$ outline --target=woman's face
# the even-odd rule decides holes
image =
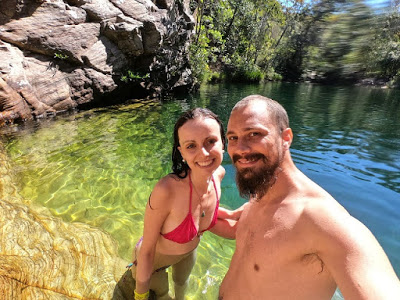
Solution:
[[[179,142],[180,146],[178,148],[183,158],[187,163],[191,170],[194,172],[200,171],[212,174],[221,164],[223,157],[223,145],[220,131],[220,127],[217,121],[211,118],[205,118],[202,117],[194,119],[188,121],[178,129]]]

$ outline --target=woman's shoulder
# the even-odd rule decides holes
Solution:
[[[184,184],[185,178],[181,178],[176,175],[177,174],[170,173],[159,180],[155,186],[153,192],[158,192],[171,193],[175,191],[176,189],[180,188],[180,186]]]
[[[183,179],[182,179],[177,176],[172,174],[168,174],[160,179],[156,184],[153,189],[150,196],[151,208],[168,208],[165,206],[171,206],[173,199],[177,198],[176,196],[180,194],[179,191],[182,184]]]
[[[226,172],[224,167],[220,165],[216,170],[214,173],[214,177],[217,177],[221,182],[224,177]]]
[[[173,174],[168,174],[160,179],[156,184],[153,189],[151,193],[150,199],[153,206],[161,205],[166,205],[166,202],[170,204],[174,202],[174,199],[178,199],[182,195],[182,191],[186,188],[185,186],[187,183],[185,178],[181,178]]]

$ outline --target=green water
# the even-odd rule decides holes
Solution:
[[[103,229],[111,234],[118,243],[120,256],[129,261],[134,245],[142,234],[144,208],[152,188],[160,177],[170,172],[170,161],[171,137],[175,121],[182,110],[182,104],[172,101],[162,105],[158,102],[149,101],[104,109],[97,109],[59,118],[55,121],[43,121],[13,134],[12,139],[8,141],[6,148],[13,161],[14,181],[18,186],[21,196],[29,203],[39,204],[49,208],[53,215],[57,216],[68,222],[83,222]],[[234,246],[233,241],[225,241],[208,233],[204,237],[198,252],[198,262],[194,270],[190,284],[191,295],[196,299],[202,299],[197,293],[205,293],[213,299],[216,297],[218,285],[227,269]]]
[[[400,100],[395,91],[353,87],[327,87],[302,84],[269,83],[264,85],[224,85],[204,86],[198,95],[177,97],[163,102],[156,101],[134,102],[124,105],[86,111],[57,117],[53,120],[45,120],[7,129],[2,132],[7,151],[13,163],[13,179],[26,202],[45,206],[55,215],[68,222],[82,222],[101,228],[112,235],[119,245],[120,256],[129,261],[135,241],[142,235],[144,207],[152,188],[159,178],[170,172],[170,156],[173,126],[181,112],[196,106],[207,107],[217,113],[226,125],[232,107],[238,100],[252,93],[264,94],[280,101],[288,111],[295,137],[292,149],[292,154],[297,165],[310,177],[326,189],[354,215],[367,225],[382,244],[398,274],[400,273],[400,230],[398,223],[400,216]],[[190,299],[216,299],[219,285],[227,270],[234,248],[234,242],[205,233],[198,249],[198,260],[191,276],[189,293]],[[222,187],[221,205],[235,209],[245,201],[238,196],[234,181],[234,171],[227,154],[223,163],[227,171]]]

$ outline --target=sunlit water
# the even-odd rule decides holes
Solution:
[[[270,83],[263,85],[218,85],[203,87],[198,95],[176,98],[162,103],[157,101],[133,102],[129,104],[87,111],[13,128],[3,131],[2,135],[8,153],[12,160],[14,181],[26,202],[45,206],[55,215],[68,222],[83,222],[103,229],[111,234],[118,243],[120,256],[129,261],[135,241],[142,235],[144,207],[152,188],[160,177],[170,172],[170,156],[173,126],[176,119],[186,109],[199,106],[209,108],[218,114],[226,125],[231,109],[236,102],[245,96],[255,93],[266,95],[281,102],[288,111],[294,133],[292,155],[298,167],[331,194],[374,233],[388,255],[398,275],[400,271],[400,100],[394,90],[381,90],[357,87],[326,87],[301,84]],[[189,293],[190,299],[216,299],[219,285],[227,270],[234,248],[234,242],[205,233],[199,246],[197,263],[191,275]],[[238,196],[234,181],[234,171],[227,154],[223,163],[228,173],[223,181],[221,202],[224,207],[236,208],[245,201]]]

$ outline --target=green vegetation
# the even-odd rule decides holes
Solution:
[[[120,80],[126,83],[128,82],[135,81],[141,81],[150,77],[150,75],[149,73],[145,74],[144,75],[139,73],[135,73],[130,70],[128,70],[126,74],[121,75],[121,76]]]
[[[193,72],[199,82],[212,82],[226,80],[236,82],[258,82],[266,80],[289,80],[293,81],[306,80],[331,83],[353,83],[368,78],[371,82],[379,80],[394,85],[400,83],[400,1],[393,1],[378,12],[360,0],[314,0],[310,1],[296,0],[279,1],[275,0],[199,0],[191,3],[196,22],[196,31],[191,44],[190,53]]]
[[[62,60],[65,60],[70,56],[66,55],[65,55],[61,53],[55,53],[54,56],[54,58]]]

